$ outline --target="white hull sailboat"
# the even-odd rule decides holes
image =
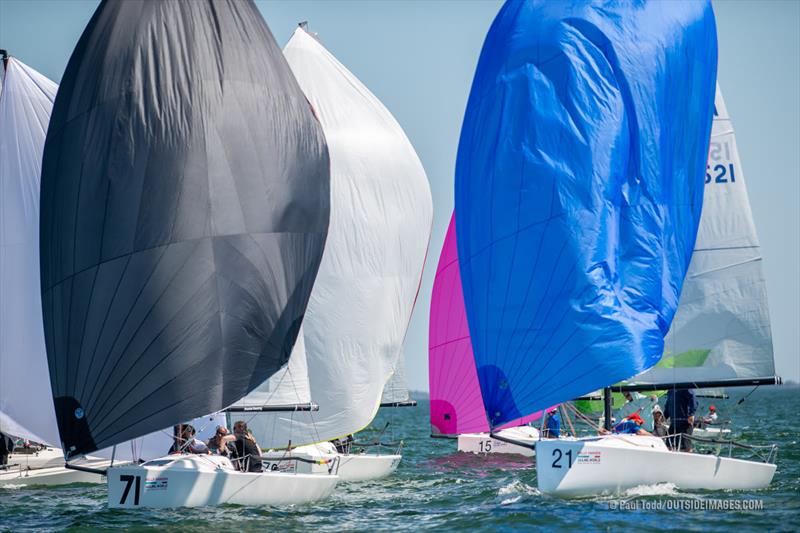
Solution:
[[[237,471],[227,457],[208,455],[173,455],[149,461],[140,465],[130,465],[108,469],[108,505],[112,508],[143,508],[194,507],[225,504],[252,505],[285,505],[309,503],[326,498],[333,492],[339,477],[333,474],[325,475],[298,472],[292,473],[271,471],[255,473]]]
[[[668,484],[684,490],[752,490],[764,488],[770,484],[777,466],[770,462],[771,456],[764,463],[717,455],[670,451],[661,438],[635,435],[613,435],[578,439],[545,439],[536,443],[536,462],[539,491],[549,494],[568,497],[592,496],[600,494],[618,494],[638,486]]]
[[[461,434],[457,436],[458,451],[463,452],[481,454],[511,454],[532,457],[536,454],[531,447],[540,439],[539,430],[530,426],[519,426],[498,431],[496,435],[519,443],[524,445],[515,444],[506,440],[495,439],[488,433],[471,433]]]
[[[60,466],[48,466],[36,468],[29,468],[21,464],[10,463],[8,468],[0,471],[0,486],[19,486],[46,485],[51,486],[78,483],[105,483],[106,478],[98,473],[69,469],[63,466],[63,455]],[[110,465],[110,461],[99,460],[83,465],[96,469],[104,469]]]
[[[731,432],[732,431],[728,428],[702,427],[704,428],[693,428],[692,435],[698,437],[713,439],[726,439],[730,437]]]
[[[389,476],[397,469],[402,458],[402,454],[339,453],[331,442],[294,447],[289,455],[286,451],[271,451],[264,454],[263,458],[277,470],[296,472],[301,464],[297,459],[287,458],[288,455],[326,464],[337,463],[337,474],[342,482],[354,482],[381,479]]]

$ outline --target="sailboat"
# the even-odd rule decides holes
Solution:
[[[496,438],[492,438],[481,393],[465,311],[456,244],[455,221],[454,215],[450,221],[440,255],[432,292],[429,326],[429,381],[431,437],[456,437],[458,451],[476,453],[511,454],[534,456],[532,446],[539,438],[539,430],[527,424],[540,418],[539,412],[504,425],[495,432]],[[530,446],[522,446],[514,443],[524,443]]]
[[[536,3],[507,1],[489,32],[478,65],[463,125],[456,172],[456,229],[464,299],[482,395],[491,427],[635,376],[659,363],[692,256],[700,220],[712,119],[716,73],[716,30],[710,2],[667,4],[656,2],[608,6],[601,11],[583,3]],[[682,488],[757,488],[769,483],[775,465],[719,456],[668,451],[661,438],[615,435],[575,439],[542,439],[535,443],[538,485],[541,492],[567,496],[616,492],[641,484],[671,482]]]
[[[402,349],[400,355],[397,360],[391,376],[389,380],[384,387],[380,403],[380,408],[417,407],[417,401],[411,398],[409,393],[406,375],[406,370],[405,355]]]
[[[329,157],[322,129],[253,2],[224,2],[103,2],[96,10],[72,54],[56,98],[44,148],[41,187],[41,287],[45,337],[56,418],[68,468],[77,469],[74,459],[225,408],[255,389],[287,363],[299,332],[325,244],[329,217]],[[137,464],[106,469],[109,507],[172,507],[235,503],[249,505],[305,503],[329,496],[339,479],[336,475],[271,472],[240,472],[223,456],[174,454]]]
[[[101,482],[101,477],[64,468],[48,375],[44,336],[42,328],[39,280],[39,190],[42,151],[57,85],[15,57],[8,56],[4,51],[2,55],[3,75],[0,90],[0,351],[0,433],[37,444],[17,450],[9,456],[8,465],[0,470],[0,486],[27,484],[51,485],[79,482]],[[93,457],[91,464],[96,466],[109,464]]]
[[[339,458],[338,475],[345,481],[376,479],[393,473],[402,458],[398,449],[385,454],[377,444],[378,453],[351,453],[352,435],[367,427],[377,414],[384,389],[396,367],[420,283],[431,227],[433,202],[422,164],[402,129],[386,107],[313,36],[300,25],[283,51],[298,81],[323,126],[331,155],[331,226],[326,247],[303,326],[310,393],[319,410],[282,415],[261,415],[259,442],[264,447],[279,449],[291,448],[292,455],[325,460]],[[269,456],[280,460],[282,450]]]
[[[659,364],[610,390],[645,391],[662,389],[735,387],[779,384],[781,380],[775,373],[767,293],[760,248],[731,120],[718,85],[715,96],[713,123],[705,182],[703,210],[696,243],[676,314],[665,342],[666,350]],[[747,461],[731,458],[672,452],[679,457],[671,471],[676,485],[682,488],[762,488],[769,484],[776,470],[774,446],[758,447],[746,446],[747,450],[755,452],[760,461]],[[691,437],[702,443],[707,439],[727,450],[738,443],[718,440],[731,433],[728,428],[710,427],[693,431]]]

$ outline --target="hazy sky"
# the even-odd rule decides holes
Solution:
[[[459,131],[474,69],[485,34],[502,2],[494,0],[474,1],[310,1],[256,0],[279,45],[284,46],[297,22],[307,20],[329,50],[380,98],[404,128],[424,164],[431,186],[434,204],[434,225],[425,277],[405,345],[410,387],[427,391],[427,326],[432,278],[453,204],[453,173]],[[771,1],[725,0],[714,2],[719,34],[719,79],[734,126],[764,258],[770,302],[777,370],[785,379],[800,380],[800,170],[800,2],[795,0]],[[0,0],[0,46],[58,83],[73,48],[98,2],[94,0]]]

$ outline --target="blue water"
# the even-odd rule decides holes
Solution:
[[[686,492],[664,487],[648,487],[623,496],[623,502],[712,499],[758,499],[763,501],[763,511],[739,511],[611,510],[608,505],[621,499],[607,497],[576,501],[556,499],[539,494],[536,489],[536,473],[530,459],[506,457],[484,457],[455,453],[455,441],[428,438],[427,402],[421,401],[419,407],[382,410],[372,428],[382,428],[387,420],[392,423],[384,438],[405,438],[404,460],[395,475],[383,481],[339,486],[338,492],[332,499],[313,505],[281,509],[226,506],[196,509],[154,510],[107,510],[105,486],[99,485],[76,485],[67,487],[0,489],[0,531],[96,531],[100,530],[157,531],[332,531],[523,531],[534,530],[571,531],[635,529],[639,531],[800,531],[800,421],[800,389],[785,387],[761,388],[737,408],[734,403],[749,390],[731,389],[731,400],[713,400],[723,419],[731,419],[738,438],[752,444],[779,443],[778,470],[770,488],[760,491]]]

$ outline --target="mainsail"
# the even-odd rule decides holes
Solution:
[[[397,359],[394,370],[389,380],[384,387],[380,402],[381,406],[389,406],[399,404],[406,404],[412,402],[409,394],[406,375],[406,371],[405,354],[401,348],[401,353]]]
[[[42,153],[57,85],[14,57],[7,59],[0,97],[0,432],[51,445],[58,445],[59,441],[48,374],[44,335],[42,327],[39,269],[39,195]]]
[[[452,435],[490,431],[478,378],[464,305],[456,243],[455,218],[453,214],[445,237],[433,285],[429,325],[429,379],[431,432],[435,435]],[[538,412],[507,424],[509,426],[524,424],[539,418],[542,414]]]
[[[328,440],[356,432],[368,425],[378,410],[382,392],[398,360],[418,289],[431,228],[432,204],[429,186],[419,158],[396,120],[376,97],[309,33],[298,28],[283,51],[298,81],[323,125],[331,156],[331,222],[327,244],[303,325],[312,400],[319,405],[319,411],[274,417],[273,430],[257,436],[263,447],[286,446],[288,437],[296,445]]]
[[[665,344],[664,356],[657,366],[631,380],[636,384],[663,383],[709,382],[744,378],[769,378],[775,375],[774,361],[766,285],[762,265],[762,257],[732,125],[721,92],[717,86],[714,116],[705,185],[703,208],[697,239],[678,308]]]
[[[710,2],[647,2],[607,4],[601,9],[588,2],[538,2],[511,0],[504,5],[489,32],[478,64],[462,128],[456,168],[455,204],[458,251],[464,299],[480,385],[491,428],[632,376],[659,362],[691,256],[700,216],[716,71],[716,31]]]
[[[131,439],[225,408],[253,390],[286,363],[295,342],[324,248],[329,216],[329,160],[323,132],[263,19],[252,2],[153,2],[135,0],[100,4],[71,56],[55,104],[44,151],[41,199],[41,280],[45,336],[59,430],[67,458]]]

